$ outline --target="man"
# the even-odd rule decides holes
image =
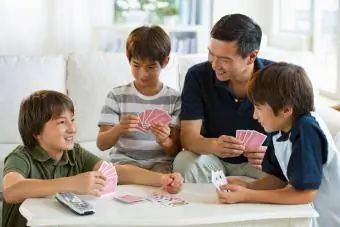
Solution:
[[[186,76],[182,94],[182,104],[180,117],[181,121],[181,140],[184,151],[180,152],[175,159],[173,166],[175,171],[181,172],[186,182],[210,182],[211,170],[223,170],[226,175],[236,175],[257,178],[262,177],[261,166],[266,147],[261,147],[254,150],[246,150],[242,142],[234,137],[237,129],[246,129],[264,132],[260,124],[252,118],[254,109],[247,97],[247,83],[253,73],[271,63],[271,61],[257,58],[261,41],[262,32],[260,27],[250,18],[241,14],[231,14],[223,17],[212,27],[210,43],[208,47],[209,53],[209,61],[198,64],[189,69]]]

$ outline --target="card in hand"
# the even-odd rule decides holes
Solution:
[[[236,130],[236,138],[243,142],[247,150],[254,150],[258,148],[262,145],[265,140],[267,136],[261,133],[254,130]]]
[[[172,120],[171,116],[165,111],[165,110],[156,108],[154,109],[147,109],[144,111],[138,114],[139,120],[139,122],[136,128],[141,131],[145,133],[147,133],[150,127],[151,126],[155,124],[165,124],[165,125],[169,124]]]
[[[115,166],[110,163],[103,161],[99,169],[97,170],[100,171],[106,178],[106,182],[102,192],[102,195],[105,195],[110,193],[114,193],[116,190],[118,181],[118,177]]]
[[[133,204],[141,202],[146,201],[146,198],[139,196],[132,195],[128,194],[125,195],[114,197],[114,199],[120,202],[127,204]]]
[[[189,203],[185,200],[177,196],[165,193],[166,192],[153,192],[151,196],[147,197],[148,200],[155,203],[163,205],[169,207],[174,207],[180,205],[185,205]]]
[[[219,170],[221,171],[212,171],[211,174],[211,180],[214,186],[219,190],[220,190],[220,187],[226,184],[227,184],[227,180],[223,172],[223,171]]]

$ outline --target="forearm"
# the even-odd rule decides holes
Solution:
[[[185,136],[181,136],[181,139],[184,150],[185,149],[198,154],[212,154],[213,144],[216,139],[214,138],[206,138],[202,136],[194,137]]]
[[[103,151],[111,148],[116,144],[119,139],[121,134],[121,130],[119,124],[117,124],[113,126],[113,127],[106,131],[100,132],[99,133],[97,139],[97,145],[99,149]]]
[[[279,189],[283,188],[287,186],[287,182],[281,180],[281,179],[269,174],[265,174],[261,179],[255,180],[248,183],[246,185],[247,188],[257,190],[272,190]]]
[[[159,173],[140,168],[132,165],[117,165],[116,168],[118,174],[118,178],[119,184],[129,184],[146,185],[158,187],[161,186],[161,177],[164,175],[161,173]]]
[[[250,190],[246,197],[244,202],[253,203],[260,203],[281,204],[304,204],[312,202],[317,192],[317,190],[297,190],[290,186],[281,189],[271,190]]]
[[[179,153],[181,147],[180,145],[180,141],[178,139],[176,140],[170,137],[168,137],[164,142],[160,144],[166,153],[172,156],[177,156],[175,155]]]
[[[59,192],[73,191],[70,177],[62,178],[48,180],[28,179],[22,180],[4,189],[3,195],[6,202],[16,204],[14,203],[19,203],[23,201],[28,198],[34,198],[45,197],[50,196]]]

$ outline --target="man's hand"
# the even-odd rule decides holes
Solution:
[[[156,142],[160,144],[162,144],[169,138],[171,131],[170,127],[168,125],[160,124],[154,124],[156,125],[152,125],[150,128],[151,131],[156,138]]]
[[[220,137],[213,141],[213,146],[212,153],[222,158],[236,157],[242,155],[244,152],[245,147],[244,146],[242,142],[234,137],[230,136],[222,135]]]
[[[100,196],[102,190],[105,185],[106,178],[101,172],[97,171],[90,171],[92,172],[87,172],[79,174],[73,177],[71,181],[73,185],[73,191],[78,194],[85,194],[89,195]]]
[[[267,147],[265,146],[261,146],[257,149],[253,150],[246,150],[244,154],[244,156],[248,158],[248,162],[256,168],[260,170],[262,169],[262,164],[265,153],[267,149]]]
[[[220,190],[216,190],[217,192],[218,198],[221,203],[225,203],[230,204],[236,203],[245,202],[248,194],[251,190],[244,187],[237,185],[227,184],[222,186],[221,186]],[[229,190],[229,192],[226,191]]]
[[[120,133],[123,134],[133,131],[134,131],[139,121],[138,118],[138,116],[132,115],[122,115],[120,121],[117,125],[119,128]]]
[[[164,174],[161,178],[161,184],[163,189],[169,193],[174,194],[179,192],[183,184],[183,180],[182,176],[178,173],[172,173],[168,174]]]

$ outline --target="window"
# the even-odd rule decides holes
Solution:
[[[334,98],[340,99],[340,44],[339,40],[340,30],[339,28],[340,14],[339,8],[340,0],[301,0],[297,1],[291,0],[280,0],[279,9],[280,15],[279,24],[280,28],[279,32],[284,33],[301,34],[311,39],[311,50],[315,55],[318,64],[317,69],[317,75],[314,79],[314,83],[318,88],[321,94]]]

